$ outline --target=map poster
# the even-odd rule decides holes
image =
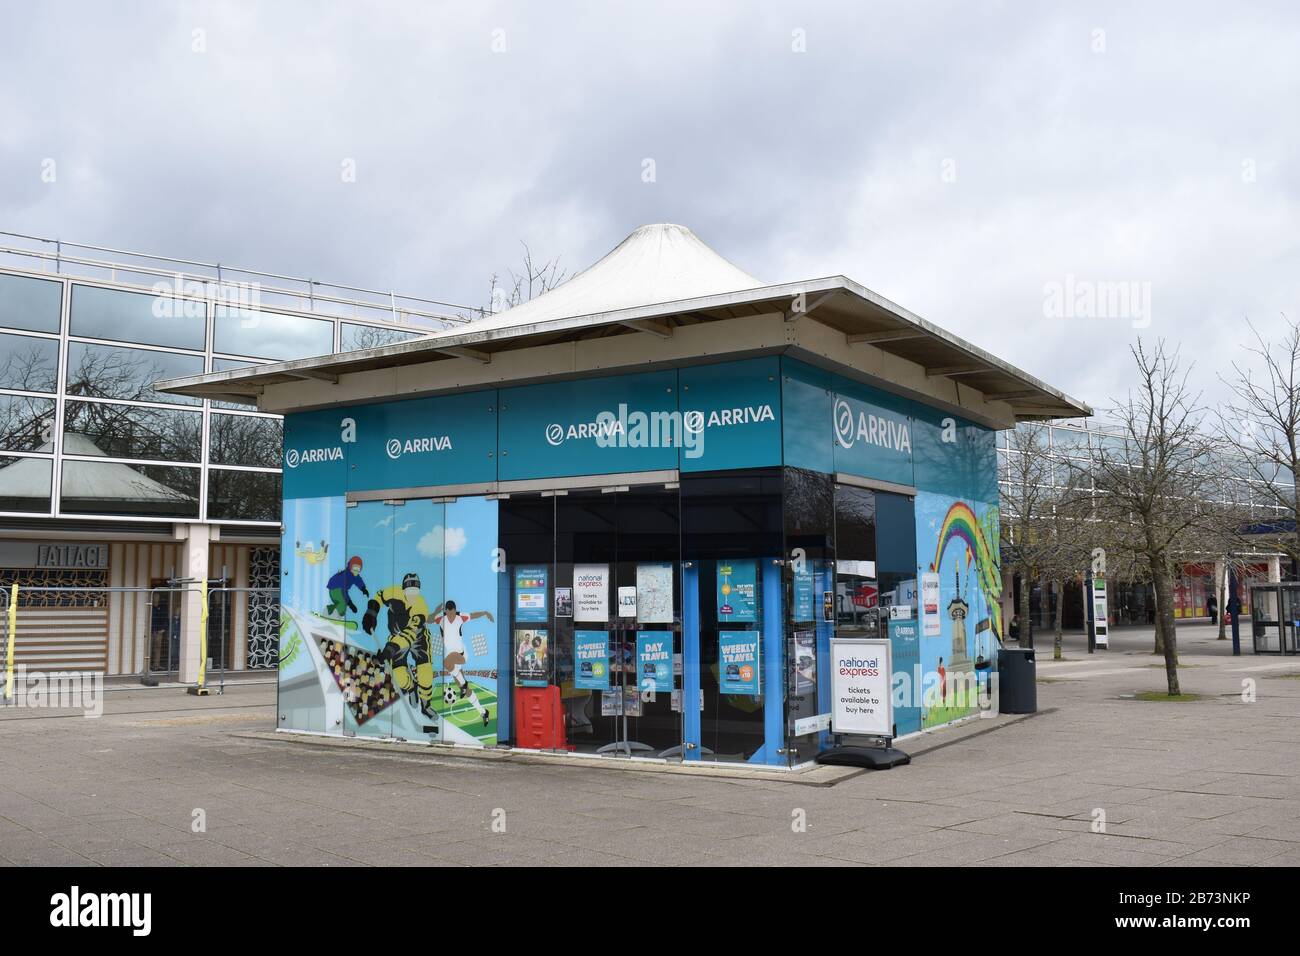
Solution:
[[[609,620],[609,564],[575,564],[573,593],[574,617],[575,622],[597,623],[604,624]]]
[[[655,562],[653,563],[640,563],[636,566],[637,618],[638,623],[672,623],[674,618],[673,567],[672,562]]]

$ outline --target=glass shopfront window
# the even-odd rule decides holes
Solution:
[[[55,339],[9,334],[0,334],[0,388],[51,393],[56,392],[59,342]]]
[[[71,335],[159,346],[200,350],[205,349],[206,327],[206,303],[196,300],[177,299],[141,293],[73,284],[69,327]]]
[[[69,347],[66,375],[66,391],[71,395],[178,404],[201,404],[201,399],[153,391],[153,383],[162,379],[202,374],[204,361],[202,357],[174,353],[72,342]]]
[[[785,759],[774,752],[783,745],[781,630],[783,625],[780,568],[783,554],[782,477],[779,469],[744,472],[723,472],[682,476],[681,487],[683,574],[688,605],[685,625],[686,667],[696,667],[702,706],[698,727],[701,760],[774,763]],[[688,714],[687,735],[693,734]]]
[[[833,587],[835,548],[835,488],[832,475],[788,467],[785,471],[784,518],[787,555],[785,582],[787,614],[784,637],[786,652],[786,746],[791,764],[809,762],[820,751],[824,726],[819,717],[830,712],[829,688],[822,671],[829,664],[830,640],[834,633],[834,622],[825,605]]]
[[[0,327],[42,332],[57,333],[60,328],[63,286],[61,282],[0,273]]]
[[[333,321],[268,312],[241,313],[237,312],[219,313],[214,318],[213,351],[278,360],[286,360],[329,354],[333,351]]]

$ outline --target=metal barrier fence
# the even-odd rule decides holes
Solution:
[[[182,614],[177,599],[191,594],[200,602],[199,669],[194,688],[206,694],[209,659],[219,668],[218,694],[223,692],[234,638],[241,636],[231,632],[233,598],[245,594],[243,639],[247,648],[245,670],[276,668],[278,661],[278,624],[279,588],[208,587],[206,582],[149,587],[69,587],[13,584],[0,589],[0,626],[3,630],[3,644],[0,648],[0,664],[3,668],[3,702],[12,701],[16,656],[21,647],[22,608],[109,607],[113,595],[143,595],[149,623],[145,627],[143,660],[139,671],[125,671],[124,676],[136,675],[144,685],[157,686],[157,674],[180,674],[179,652]],[[261,637],[269,645],[253,653],[249,623],[255,610],[266,615],[270,633]],[[23,600],[23,594],[66,596],[71,603]],[[214,597],[217,602],[217,632],[213,640]],[[159,611],[165,598],[162,628],[157,627]],[[220,649],[214,659],[209,656],[214,643]],[[120,641],[135,640],[122,632]]]

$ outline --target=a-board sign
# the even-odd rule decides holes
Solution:
[[[892,668],[890,641],[886,638],[832,638],[831,653],[832,729],[834,733],[893,737],[893,722],[890,683]]]

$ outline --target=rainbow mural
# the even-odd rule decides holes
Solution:
[[[964,542],[969,560],[974,555],[979,585],[988,605],[993,633],[1000,642],[1002,638],[1000,595],[1002,587],[1000,563],[996,537],[986,533],[985,527],[976,516],[972,508],[964,502],[958,501],[950,507],[940,527],[935,555],[929,569],[932,573],[939,568],[948,543],[955,538]]]

